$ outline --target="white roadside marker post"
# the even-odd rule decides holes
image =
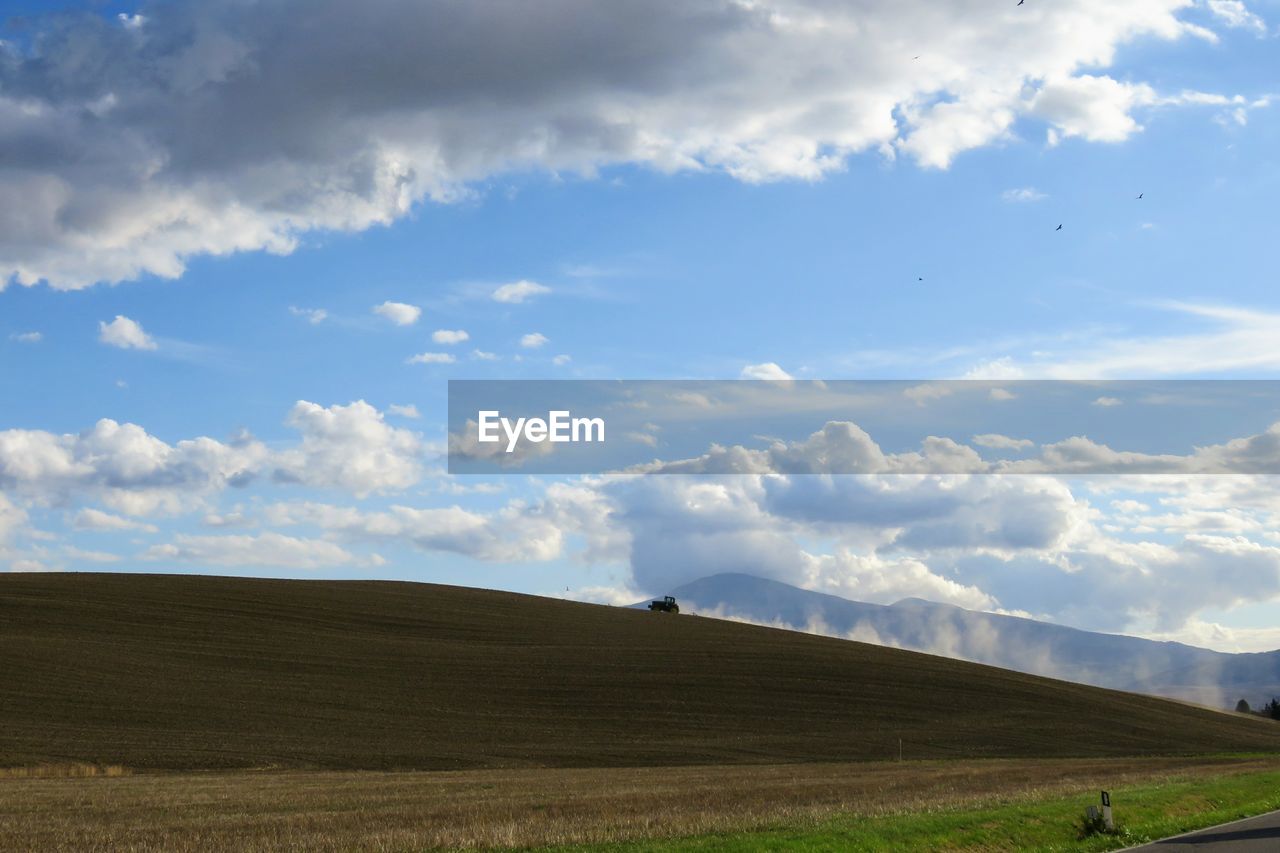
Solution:
[[[1110,797],[1108,791],[1101,791],[1102,814],[1105,827],[1109,830],[1113,830],[1114,828]]]

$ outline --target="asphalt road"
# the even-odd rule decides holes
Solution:
[[[1213,827],[1131,848],[1126,853],[1157,851],[1168,853],[1187,851],[1213,851],[1217,853],[1275,853],[1280,850],[1280,811],[1274,811],[1263,815]]]

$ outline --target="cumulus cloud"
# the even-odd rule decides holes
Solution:
[[[994,607],[996,599],[972,582],[958,582],[931,568],[932,558],[949,565],[952,553],[987,553],[1000,558],[1058,550],[1079,539],[1087,528],[1089,510],[1060,482],[1038,478],[767,475],[725,477],[604,477],[591,485],[607,504],[607,512],[577,516],[583,525],[601,524],[621,528],[608,537],[596,534],[629,563],[635,587],[656,591],[720,572],[742,572],[875,601],[922,594],[965,606]],[[815,551],[812,543],[836,541],[835,550]]]
[[[118,315],[109,323],[104,321],[99,323],[99,340],[104,344],[123,349],[156,350],[158,344],[145,332],[140,324],[133,320],[122,315]]]
[[[538,348],[546,344],[549,340],[546,336],[540,333],[534,332],[523,335],[520,340],[520,345],[525,348]]]
[[[0,492],[0,547],[9,540],[15,532],[24,527],[27,521],[27,514],[22,508],[13,504],[4,494]]]
[[[603,476],[540,485],[537,499],[511,501],[490,511],[410,505],[404,499],[376,508],[317,502],[238,503],[226,512],[206,512],[202,501],[268,472],[277,483],[336,489],[357,496],[404,492],[425,476],[421,437],[389,426],[375,408],[359,401],[342,407],[298,402],[287,421],[301,436],[294,444],[269,448],[245,436],[226,443],[200,439],[169,445],[135,426],[103,421],[78,436],[11,430],[0,432],[0,538],[13,539],[28,522],[23,502],[68,507],[93,501],[114,510],[80,507],[72,524],[78,530],[159,532],[134,516],[160,510],[200,510],[210,526],[263,528],[250,534],[198,536],[181,533],[141,552],[146,561],[200,566],[312,568],[380,566],[379,545],[399,545],[505,563],[577,558],[594,565],[623,567],[619,588],[656,592],[720,571],[746,572],[856,599],[885,602],[912,595],[980,609],[1016,610],[1083,627],[1173,635],[1204,630],[1200,614],[1280,597],[1280,539],[1268,540],[1280,521],[1280,496],[1268,476],[1203,476],[1187,462],[1199,456],[1240,469],[1280,454],[1280,427],[1164,461],[1173,474],[1096,477],[1080,482],[1039,475],[1007,476],[967,473],[978,458],[971,448],[938,438],[908,453],[887,453],[854,424],[833,422],[802,441],[708,453],[698,477]],[[1152,460],[1129,461],[1122,451],[1077,441],[1042,447],[1086,468],[1101,460],[1140,468]],[[57,566],[60,557],[93,561],[95,552],[5,553],[8,562]],[[911,472],[926,463],[957,473],[886,473],[828,476],[833,460],[846,467]],[[975,445],[1023,450],[1025,440],[986,434]]]
[[[1052,143],[1064,137],[1078,136],[1094,142],[1120,142],[1141,129],[1133,114],[1135,107],[1151,105],[1158,100],[1155,91],[1146,84],[1121,82],[1109,77],[1084,74],[1074,77],[1063,77],[1047,81],[1029,104],[1032,112],[1050,122],[1049,138]]]
[[[463,330],[436,330],[432,335],[433,342],[443,345],[452,345],[465,342],[470,338],[469,334]]]
[[[555,517],[540,509],[532,509],[518,502],[491,514],[474,513],[455,506],[444,508],[417,508],[396,505],[385,511],[367,512],[354,508],[307,502],[271,505],[264,516],[273,526],[308,525],[352,540],[378,542],[405,541],[422,550],[450,552],[485,560],[506,562],[545,561],[561,555],[565,532]]]
[[[356,555],[334,543],[322,540],[296,538],[270,532],[253,535],[199,536],[177,535],[173,542],[150,547],[141,555],[141,559],[154,562],[187,563],[203,566],[244,567],[273,567],[305,570],[348,566],[361,567],[375,567],[385,564],[383,558],[376,554],[364,556]]]
[[[275,480],[321,487],[335,487],[363,496],[376,492],[401,490],[415,484],[423,475],[422,459],[424,448],[418,435],[408,430],[391,427],[377,409],[363,401],[328,407],[305,401],[298,401],[286,421],[302,434],[300,445],[275,455]]]
[[[554,518],[561,529],[591,542],[595,563],[621,562],[631,573],[619,586],[654,593],[718,572],[744,572],[854,599],[885,603],[912,595],[973,608],[1017,612],[1097,630],[1155,633],[1191,630],[1199,612],[1280,598],[1280,545],[1261,543],[1231,529],[1205,532],[1184,526],[1160,542],[1117,538],[1101,530],[1102,513],[1064,481],[1048,477],[866,475],[837,477],[769,474],[727,477],[600,477],[563,485],[526,511],[541,519]],[[1166,479],[1125,477],[1113,482],[1138,490],[1161,488],[1180,495],[1176,485],[1151,486]],[[1259,478],[1244,478],[1275,508],[1280,508],[1280,497]],[[1208,478],[1234,484],[1214,498],[1219,508],[1236,496],[1242,478]]]
[[[415,484],[423,475],[423,445],[417,433],[387,425],[379,411],[363,401],[328,407],[300,400],[290,413],[287,423],[301,433],[299,442],[274,451],[246,434],[225,443],[205,436],[169,444],[137,425],[102,419],[84,433],[60,435],[38,430],[0,430],[0,490],[42,506],[70,506],[93,501],[131,516],[192,511],[223,490],[246,486],[261,474],[271,473],[275,481],[346,490],[357,495],[399,490]],[[77,516],[76,524],[87,529],[128,529],[128,522],[92,508]]]
[[[772,362],[744,366],[740,373],[740,378],[748,380],[791,380],[793,377],[777,364]]]
[[[74,518],[73,525],[75,529],[87,531],[137,531],[153,533],[157,532],[158,528],[151,524],[109,513],[93,508],[86,508],[79,511]]]
[[[410,357],[407,361],[408,364],[451,364],[456,362],[456,357],[449,353],[429,352],[425,352]]]
[[[374,307],[372,312],[399,326],[407,326],[415,324],[421,316],[422,309],[416,306],[404,303],[386,301]]]
[[[43,505],[68,505],[81,498],[96,499],[115,509],[134,515],[180,511],[202,496],[249,481],[268,454],[264,445],[251,440],[226,444],[206,437],[169,444],[149,434],[140,426],[103,419],[78,435],[61,435],[35,430],[0,430],[0,488]]]
[[[1240,0],[1207,0],[1208,7],[1214,16],[1230,27],[1252,29],[1261,34],[1265,34],[1267,30],[1265,22],[1248,8],[1245,3]]]
[[[1002,199],[1007,202],[1016,203],[1021,203],[1038,201],[1047,198],[1047,195],[1032,187],[1019,188],[1007,190],[1002,193]]]
[[[290,306],[289,310],[292,315],[303,318],[309,323],[313,325],[317,325],[321,323],[328,317],[328,313],[325,309],[305,308]]]
[[[43,339],[43,333],[36,331],[30,331],[32,332],[14,333],[9,336],[11,340],[21,343],[40,343]]]
[[[996,434],[974,436],[973,444],[986,448],[1025,451],[1036,447],[1037,454],[1019,459],[985,459],[972,447],[946,437],[926,436],[917,449],[887,454],[863,428],[848,421],[831,421],[802,440],[768,439],[765,447],[713,444],[704,452],[690,458],[650,461],[625,469],[632,474],[989,474],[1113,475],[1168,474],[1272,474],[1280,471],[1280,422],[1271,425],[1263,432],[1196,447],[1184,453],[1153,453],[1116,449],[1080,435],[1040,444]]]
[[[1021,451],[1035,446],[1034,442],[1024,439],[1016,439],[998,434],[973,435],[972,440],[974,444],[988,448]]]
[[[520,280],[515,282],[504,284],[496,288],[491,295],[493,300],[502,303],[518,304],[526,301],[533,297],[551,292],[551,288],[535,282],[526,280]]]
[[[422,416],[416,406],[412,404],[404,405],[391,404],[387,409],[388,413],[397,416],[412,419],[418,419]]]
[[[514,446],[508,451],[508,441],[480,442],[477,420],[468,419],[460,432],[450,432],[447,441],[449,458],[460,460],[477,460],[494,462],[504,468],[518,468],[528,460],[546,456],[554,452],[556,445],[548,441],[533,442],[521,431]]]
[[[290,253],[308,231],[355,231],[396,221],[423,199],[449,203],[495,175],[529,169],[590,173],[613,164],[637,164],[665,172],[718,170],[744,181],[822,178],[860,151],[901,151],[928,166],[943,167],[963,151],[1012,138],[1013,123],[1026,116],[1050,124],[1058,135],[1114,142],[1138,129],[1137,113],[1160,97],[1142,81],[1120,82],[1104,74],[1120,46],[1142,39],[1211,35],[1183,19],[1189,0],[1065,0],[1027,10],[972,3],[672,0],[608,3],[567,0],[528,5],[368,0],[356,15],[339,0],[281,0],[269,3],[144,2],[141,13],[118,20],[90,13],[35,18],[29,42],[0,46],[0,136],[6,167],[0,179],[0,281],[71,288],[147,275],[178,276],[191,256],[251,250]],[[1236,5],[1214,3],[1219,20],[1231,25],[1240,15]]]

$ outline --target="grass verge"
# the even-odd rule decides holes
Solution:
[[[0,851],[178,853],[214,850],[343,852],[439,849],[543,849],[553,845],[596,845],[596,850],[732,850],[1105,849],[1104,839],[1075,843],[1075,826],[1101,787],[1113,792],[1117,816],[1130,834],[1115,841],[1163,835],[1268,809],[1280,775],[1277,755],[1173,758],[944,761],[648,768],[522,769],[445,772],[264,771],[98,774],[16,772],[0,777]]]
[[[1280,772],[1273,771],[1115,788],[1111,793],[1117,827],[1116,834],[1080,837],[1081,818],[1086,807],[1097,802],[1097,795],[1080,794],[969,809],[930,810],[868,817],[841,817],[798,826],[779,825],[750,832],[712,834],[695,837],[624,843],[581,845],[553,848],[568,851],[754,851],[765,850],[812,851],[891,851],[914,850],[949,851],[1102,851],[1113,850],[1280,809]]]

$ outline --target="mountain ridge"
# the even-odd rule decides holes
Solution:
[[[1280,651],[1227,653],[1177,642],[1090,631],[1017,616],[976,611],[918,598],[906,598],[887,605],[857,601],[743,573],[721,573],[696,580],[671,591],[683,604],[697,612],[929,653],[1114,689],[1128,690],[1220,707],[1232,707],[1240,697],[1257,706],[1280,692]]]

